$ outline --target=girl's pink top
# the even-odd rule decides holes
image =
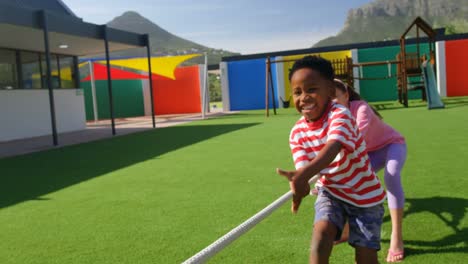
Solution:
[[[374,151],[382,148],[389,144],[395,143],[400,144],[405,144],[405,140],[403,136],[390,126],[382,121],[373,111],[367,102],[359,100],[359,101],[349,101],[350,110],[352,114],[355,118],[360,131],[366,143],[366,148],[368,152]]]

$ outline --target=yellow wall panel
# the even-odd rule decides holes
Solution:
[[[299,55],[285,56],[282,58],[285,60],[297,60],[303,58],[304,56],[311,55],[319,55],[319,56],[328,60],[341,59],[343,59],[347,57],[351,58],[351,51],[349,50],[345,50],[343,51],[338,51],[318,53],[306,54]],[[292,99],[292,93],[288,77],[289,77],[289,69],[293,66],[294,62],[295,61],[292,61],[288,62],[283,62],[283,71],[285,83],[284,82],[285,92],[285,100],[290,99],[290,105],[293,107],[294,103]]]

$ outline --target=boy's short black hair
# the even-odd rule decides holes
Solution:
[[[296,61],[293,65],[291,69],[289,69],[289,81],[291,81],[291,78],[295,71],[296,71],[303,68],[309,68],[315,70],[320,73],[323,77],[332,81],[333,81],[334,77],[334,71],[330,61],[327,60],[318,56],[314,56],[308,55]]]

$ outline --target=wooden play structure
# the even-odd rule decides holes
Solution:
[[[418,89],[422,91],[422,96],[423,100],[426,100],[425,88],[422,79],[422,70],[421,66],[423,62],[429,59],[432,65],[435,65],[435,56],[434,49],[436,36],[436,32],[432,29],[430,25],[418,16],[410,25],[402,35],[400,38],[400,52],[397,56],[397,60],[401,63],[397,63],[397,71],[398,77],[397,82],[399,102],[408,108],[408,90],[414,90]],[[416,53],[410,53],[406,52],[406,36],[414,26],[416,29]],[[429,43],[429,58],[425,55],[421,55],[420,50],[420,38],[419,31],[422,30],[427,36]],[[414,82],[415,76],[417,80]]]
[[[434,49],[436,33],[429,24],[419,17],[417,17],[410,25],[400,37],[400,51],[396,56],[396,60],[390,61],[384,61],[361,63],[353,64],[352,67],[359,67],[359,77],[353,79],[366,80],[379,80],[397,77],[398,101],[406,107],[408,107],[408,91],[413,90],[420,90],[422,94],[422,99],[426,101],[426,90],[424,84],[423,73],[421,66],[424,61],[429,60],[431,65],[435,65],[435,54]],[[363,67],[370,66],[377,66],[379,65],[387,65],[388,71],[387,76],[372,78],[363,78]],[[416,52],[406,52],[406,37],[410,31],[415,27],[416,29]],[[421,54],[420,49],[420,44],[421,40],[420,35],[420,29],[427,35],[427,39],[429,42],[429,57],[425,54]],[[391,70],[391,65],[396,63],[396,76],[392,75]]]

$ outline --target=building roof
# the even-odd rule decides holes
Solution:
[[[10,1],[0,0],[0,35],[5,37],[0,38],[0,47],[19,50],[45,52],[44,31],[44,19],[46,22],[49,41],[50,52],[57,54],[81,56],[96,54],[101,54],[105,52],[104,39],[107,37],[109,52],[134,48],[145,47],[148,39],[147,35],[141,34],[110,28],[105,25],[97,25],[85,22],[73,15],[66,15],[44,9],[36,9],[29,7],[19,6],[18,3],[34,2],[31,0],[8,0]],[[49,2],[49,4],[53,2],[60,4],[56,1],[44,0],[35,0],[41,3]]]
[[[64,2],[60,0],[0,0],[0,3],[2,3],[13,6],[22,8],[26,8],[34,10],[46,10],[52,13],[59,15],[65,15],[70,16],[77,17],[68,6],[66,6]]]

